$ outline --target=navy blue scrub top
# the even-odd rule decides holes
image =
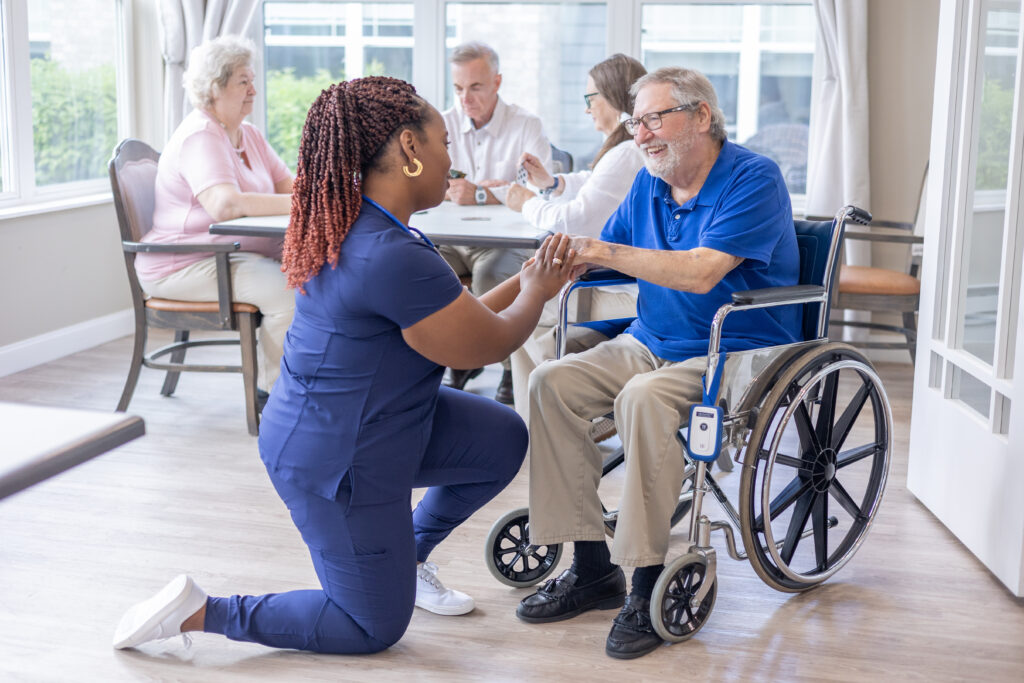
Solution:
[[[284,344],[281,373],[262,416],[259,443],[260,455],[270,471],[299,487],[332,500],[348,473],[352,504],[383,503],[406,494],[394,482],[412,478],[428,442],[443,369],[411,348],[402,337],[401,331],[453,302],[464,290],[456,275],[430,244],[412,233],[378,205],[364,199],[358,216],[341,247],[337,266],[326,265],[305,285],[306,295],[296,292],[296,311]]]

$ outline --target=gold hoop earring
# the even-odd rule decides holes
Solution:
[[[414,158],[413,161],[416,167],[414,171],[410,171],[408,165],[403,166],[402,170],[405,175],[410,178],[419,176],[423,170],[423,164],[419,160]]]

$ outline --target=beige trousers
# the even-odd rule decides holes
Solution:
[[[478,297],[492,289],[520,271],[524,262],[534,255],[534,251],[529,249],[511,249],[441,245],[438,251],[459,277],[472,276],[470,291]],[[507,371],[510,367],[510,361],[506,359],[501,363]]]
[[[515,410],[529,423],[528,377],[539,364],[556,356],[555,341],[555,329],[557,325],[559,301],[557,297],[546,303],[537,327],[528,340],[511,355]],[[574,297],[582,292],[589,297],[588,314],[584,319],[599,320],[617,319],[636,316],[637,285],[617,285],[609,287],[598,287],[574,291]],[[566,353],[574,353],[587,349],[608,338],[583,327],[571,327],[567,335]],[[569,304],[569,322],[576,322],[574,301],[571,297]]]
[[[295,294],[288,286],[279,261],[256,253],[248,252],[237,252],[230,255],[230,261],[233,297],[235,301],[254,305],[260,308],[262,319],[257,338],[258,388],[269,393],[279,375],[284,338],[294,314]],[[218,297],[215,257],[208,257],[159,280],[140,283],[144,291],[151,296],[189,301],[216,301]]]
[[[625,479],[611,555],[612,562],[627,566],[648,566],[662,563],[667,553],[671,515],[677,504],[685,466],[681,444],[675,435],[688,420],[690,406],[702,400],[701,378],[707,362],[702,357],[679,362],[662,360],[631,335],[623,334],[588,350],[541,364],[530,376],[530,535],[532,544],[549,544],[580,540],[597,542],[605,537],[598,487],[601,477],[603,454],[589,437],[592,419],[614,410],[616,425],[625,450]]]

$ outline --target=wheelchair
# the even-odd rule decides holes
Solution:
[[[878,510],[885,489],[891,458],[892,414],[887,394],[871,363],[856,348],[827,338],[829,308],[846,221],[867,224],[872,218],[865,210],[847,205],[829,222],[794,221],[801,261],[799,285],[740,292],[718,310],[711,325],[705,381],[714,377],[724,361],[715,404],[722,408],[721,443],[718,457],[695,459],[688,453],[686,427],[677,434],[686,466],[683,485],[671,524],[690,514],[688,551],[667,563],[655,586],[650,606],[653,628],[666,641],[679,642],[693,637],[708,620],[717,596],[717,555],[709,540],[713,531],[722,531],[730,558],[749,561],[757,575],[771,588],[785,592],[803,592],[827,580],[847,563],[862,544]],[[497,579],[508,586],[527,587],[544,579],[556,569],[562,545],[530,545],[528,508],[519,508],[498,519],[485,542],[486,566]],[[723,323],[727,315],[753,309],[801,303],[803,342],[725,354],[719,351]],[[559,358],[564,352],[568,297],[578,287],[618,284],[631,280],[613,271],[593,271],[562,289],[556,346]],[[734,462],[741,464],[738,509],[711,475],[709,459],[730,472]],[[726,520],[713,521],[703,512],[704,497],[710,493],[725,513]],[[621,449],[604,461],[603,477],[624,461]],[[617,511],[605,509],[606,532],[614,534]],[[738,529],[743,549],[738,549],[735,536]]]

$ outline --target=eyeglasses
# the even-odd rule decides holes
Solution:
[[[599,92],[591,92],[593,93],[588,93],[583,96],[586,106],[589,109],[591,106],[592,99],[600,94]]]
[[[635,136],[639,131],[641,123],[650,131],[654,131],[662,128],[662,116],[668,113],[697,109],[700,103],[691,103],[656,112],[651,112],[639,117],[626,119],[623,124],[626,130],[631,136]]]

